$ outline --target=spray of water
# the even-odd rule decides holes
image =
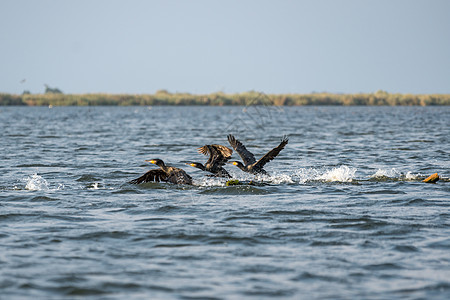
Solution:
[[[355,176],[357,169],[353,168],[344,165],[327,171],[324,174],[320,175],[315,178],[317,180],[321,180],[329,182],[352,182]]]
[[[65,187],[63,184],[59,184],[57,188],[55,189],[50,189],[50,184],[41,176],[37,174],[33,174],[33,175],[27,178],[26,179],[26,183],[25,188],[26,190],[37,191],[61,190]]]
[[[44,190],[49,190],[49,185],[48,183],[43,177],[36,174],[33,174],[32,176],[27,179],[27,183],[24,189],[37,191]]]

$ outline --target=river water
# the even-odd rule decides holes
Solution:
[[[2,299],[125,299],[449,299],[450,292],[450,107],[277,107],[263,106],[233,107],[0,107],[1,140],[0,144],[0,286]],[[202,171],[185,165],[186,161],[206,162],[206,157],[197,153],[196,148],[210,143],[228,145],[226,135],[233,133],[258,158],[280,142],[283,135],[289,135],[289,145],[265,168],[271,175],[257,178],[244,173],[231,164],[225,167],[235,178],[244,181],[254,180],[254,185],[225,186],[226,180],[207,177]],[[194,186],[183,186],[161,183],[131,185],[126,182],[157,166],[144,162],[152,158],[161,158],[168,164],[183,168],[194,178]],[[435,184],[422,183],[423,178],[437,172],[442,178]]]

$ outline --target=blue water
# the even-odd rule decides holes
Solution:
[[[250,106],[237,107],[0,107],[1,140],[0,146],[0,286],[2,299],[268,299],[449,299],[450,293],[450,107],[283,107]],[[233,133],[258,158],[277,145],[284,134],[289,135],[289,143],[276,159],[265,166],[270,176],[255,178],[230,165],[225,167],[236,178],[244,181],[253,180],[255,185],[225,186],[225,180],[206,177],[204,172],[183,164],[187,161],[206,162],[206,157],[197,153],[196,148],[211,143],[228,145],[226,135]],[[194,178],[195,186],[180,186],[164,183],[150,183],[137,186],[126,183],[155,167],[144,161],[153,158],[161,158],[168,164],[183,168]],[[427,184],[420,181],[436,172],[442,177],[436,184]]]

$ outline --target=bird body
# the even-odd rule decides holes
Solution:
[[[285,136],[283,137],[281,142],[279,145],[268,152],[261,158],[257,161],[252,153],[246,149],[246,147],[238,140],[234,136],[230,134],[228,136],[228,140],[233,149],[239,154],[242,159],[243,163],[238,161],[231,161],[230,163],[236,166],[245,172],[253,174],[262,174],[266,175],[268,173],[263,169],[264,165],[275,158],[284,148],[288,142],[288,138]]]
[[[129,183],[133,184],[137,184],[149,182],[168,182],[176,184],[186,184],[193,185],[192,177],[188,175],[185,171],[179,168],[174,167],[165,165],[163,161],[159,159],[153,159],[151,160],[145,160],[151,163],[155,164],[161,168],[159,169],[154,169],[149,171],[140,177],[129,182]]]
[[[227,161],[231,158],[232,149],[222,145],[213,144],[211,145],[205,145],[199,148],[198,147],[198,152],[205,155],[209,155],[209,159],[204,165],[197,162],[192,162],[186,164],[214,174],[214,176],[221,177],[232,178],[229,174],[223,167]]]

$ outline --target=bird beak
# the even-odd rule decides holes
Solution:
[[[146,160],[144,161],[149,162],[153,164],[154,164],[157,162],[154,160]]]

